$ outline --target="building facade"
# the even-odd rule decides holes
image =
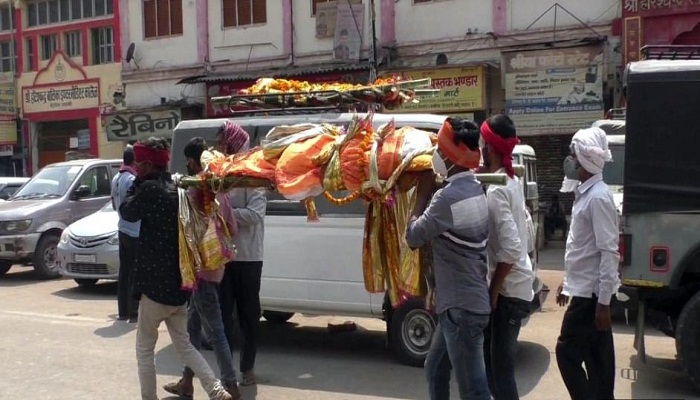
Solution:
[[[0,37],[1,62],[3,70],[7,67],[14,72],[18,124],[24,173],[29,176],[44,165],[74,156],[113,157],[121,155],[122,145],[107,143],[103,117],[113,110],[122,90],[121,81],[121,44],[119,40],[119,6],[111,0],[33,0],[1,3],[0,26],[8,20],[3,11],[10,9],[10,32]],[[10,59],[6,57],[5,46],[9,49]]]

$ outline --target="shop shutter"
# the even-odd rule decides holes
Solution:
[[[236,5],[237,0],[222,0],[223,6],[223,27],[235,27],[237,24],[237,3]]]
[[[530,146],[534,149],[537,159],[537,174],[539,197],[539,202],[548,203],[551,201],[553,195],[557,194],[564,205],[567,214],[570,214],[574,198],[572,193],[559,193],[564,175],[563,170],[563,161],[570,153],[569,148],[573,135],[548,135],[546,136],[533,136],[521,137],[521,144],[525,144]]]
[[[156,21],[156,0],[148,0],[143,2],[144,14],[144,38],[152,38],[157,36]]]
[[[183,33],[183,23],[182,4],[182,0],[170,0],[170,35],[179,35]]]
[[[253,0],[253,23],[255,24],[266,23],[266,0]]]

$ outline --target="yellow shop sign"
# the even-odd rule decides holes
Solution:
[[[438,68],[434,69],[402,71],[397,74],[408,79],[419,79],[432,78],[432,88],[440,91],[427,97],[418,97],[419,103],[407,104],[392,112],[414,112],[432,113],[461,112],[479,110],[484,109],[484,96],[485,88],[483,67],[464,67],[460,68]],[[395,71],[384,75],[397,75]]]
[[[91,80],[93,81],[71,82],[66,82],[65,84],[45,85],[22,88],[22,98],[23,114],[29,114],[60,111],[66,111],[78,109],[96,108],[99,107],[99,80]]]

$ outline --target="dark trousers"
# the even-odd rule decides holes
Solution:
[[[517,352],[518,338],[523,318],[529,314],[530,302],[521,299],[499,296],[496,309],[492,313],[489,325],[485,331],[484,351],[488,381],[492,396],[497,400],[505,400],[520,399],[515,378],[515,361]]]
[[[557,361],[561,374],[572,400],[607,399],[614,399],[615,363],[615,357],[612,330],[602,332],[597,330],[595,326],[595,315],[597,300],[596,296],[589,298],[573,297],[563,319],[561,331],[556,348]],[[585,371],[581,365],[585,363]]]
[[[242,334],[242,340],[240,366],[240,372],[245,373],[253,370],[255,362],[257,347],[258,326],[261,315],[261,310],[259,294],[263,261],[252,262],[234,261],[226,265],[224,277],[220,285],[220,297],[222,316],[229,346],[233,352],[234,320],[234,308],[236,311]]]
[[[118,316],[122,319],[128,318],[136,316],[139,305],[138,301],[134,295],[133,291],[134,283],[133,272],[138,244],[138,238],[134,238],[119,231],[118,235],[119,241],[119,256],[120,262],[118,286]]]

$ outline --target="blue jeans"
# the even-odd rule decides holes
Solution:
[[[426,359],[425,368],[429,386],[430,400],[450,400],[450,388],[451,370],[454,369],[459,389],[460,399],[490,400],[490,393],[486,373],[483,348],[484,344],[484,331],[489,321],[489,316],[474,314],[462,309],[452,308],[438,315],[438,323],[429,352]]]
[[[231,384],[236,382],[236,378],[232,355],[225,333],[218,294],[218,284],[200,279],[197,288],[193,293],[188,310],[188,331],[191,343],[199,350],[202,342],[201,334],[202,328],[214,351],[221,375],[221,379],[224,384]],[[192,378],[195,373],[186,365],[183,372],[183,377]]]

